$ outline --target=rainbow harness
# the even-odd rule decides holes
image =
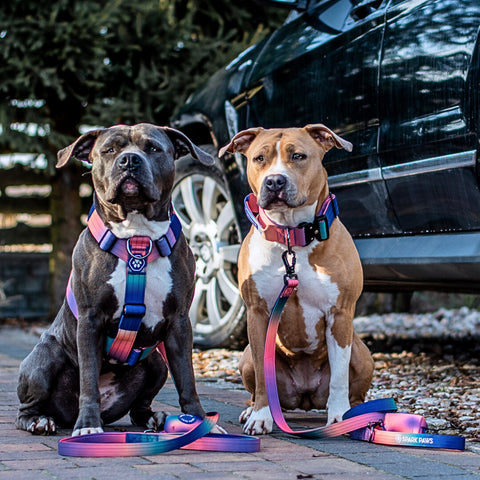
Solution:
[[[180,235],[182,228],[179,220],[172,208],[170,223],[167,233],[157,240],[152,241],[149,237],[139,236],[123,239],[116,237],[113,233],[103,222],[93,205],[89,214],[87,225],[90,232],[96,240],[101,249],[114,255],[126,262],[127,273],[124,304],[116,337],[108,337],[106,343],[107,354],[118,361],[132,365],[148,356],[158,345],[154,345],[145,347],[133,348],[134,343],[143,318],[146,312],[144,300],[147,264],[159,258],[170,255]],[[71,274],[70,276],[66,294],[67,302],[74,316],[78,319],[78,307],[71,286]]]

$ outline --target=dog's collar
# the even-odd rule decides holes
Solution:
[[[245,198],[244,205],[247,217],[252,224],[262,235],[267,240],[281,243],[285,245],[296,246],[307,246],[315,239],[319,241],[323,241],[329,239],[329,229],[335,219],[339,214],[339,211],[335,195],[330,193],[323,203],[319,212],[312,223],[305,222],[295,227],[279,225],[272,221],[265,212],[265,210],[258,205],[256,196],[252,193]]]
[[[131,257],[129,250],[131,250],[131,245],[136,237],[132,237],[132,239],[124,239],[116,237],[113,233],[104,223],[94,206],[92,204],[87,223],[89,230],[102,250],[112,253],[123,260],[128,262]],[[170,224],[166,234],[156,240],[151,240],[151,249],[145,257],[148,263],[160,257],[164,257],[169,256],[181,233],[181,223],[176,215],[173,211],[170,220]]]

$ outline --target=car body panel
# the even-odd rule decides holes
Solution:
[[[419,233],[475,230],[480,228],[480,192],[478,187],[476,158],[477,138],[473,133],[466,95],[472,57],[479,28],[480,6],[465,0],[424,1],[392,0],[388,8],[380,73],[381,125],[379,152],[383,175],[402,231],[406,233]]]
[[[366,287],[374,289],[443,288],[480,291],[480,256],[476,248],[480,233],[480,195],[478,173],[480,58],[479,52],[480,4],[474,0],[374,0],[360,3],[356,0],[310,0],[308,10],[291,15],[286,23],[271,35],[236,59],[196,93],[174,119],[174,125],[191,133],[187,117],[200,113],[217,146],[223,146],[237,131],[254,126],[273,127],[302,126],[309,123],[323,123],[354,144],[353,153],[332,149],[324,159],[332,191],[337,195],[342,219],[357,243],[364,267]],[[249,227],[243,212],[243,197],[249,190],[245,175],[245,159],[238,154],[220,159],[244,235]]]

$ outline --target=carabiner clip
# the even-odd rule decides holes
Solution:
[[[285,285],[288,281],[288,279],[297,278],[297,275],[295,274],[296,256],[294,251],[290,249],[283,252],[282,257],[283,262],[285,267],[286,273],[284,276],[284,279]],[[288,256],[290,255],[291,257],[291,262],[289,262]]]

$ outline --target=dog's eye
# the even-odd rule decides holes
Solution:
[[[304,160],[307,156],[305,154],[296,152],[297,153],[293,153],[292,158],[292,160],[297,161]]]
[[[104,153],[114,153],[114,151],[115,151],[113,147],[110,147],[106,149],[105,148]]]
[[[160,152],[162,148],[152,145],[147,148],[147,150],[150,152]]]
[[[264,161],[264,157],[263,155],[259,155],[256,157],[254,157],[253,161],[256,163],[264,163],[265,159]]]

